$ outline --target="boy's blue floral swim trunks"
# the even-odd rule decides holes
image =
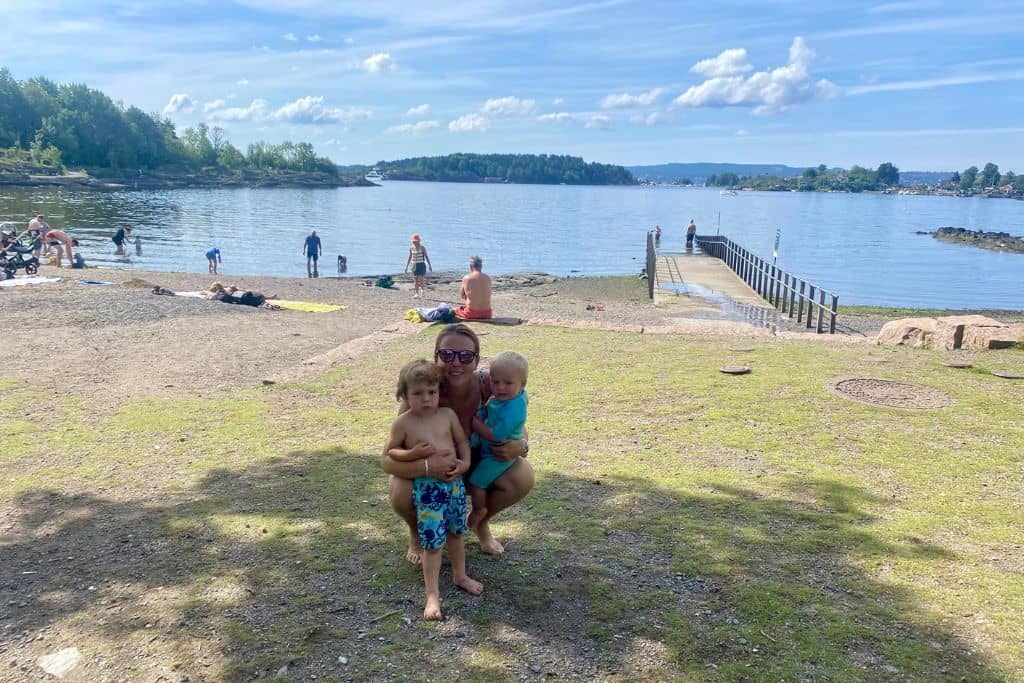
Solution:
[[[413,500],[417,513],[417,529],[421,546],[426,550],[436,550],[444,547],[447,540],[447,534],[462,535],[467,531],[466,521],[468,510],[466,491],[462,478],[450,483],[428,477],[420,477],[415,479],[413,486]]]

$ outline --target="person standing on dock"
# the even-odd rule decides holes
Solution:
[[[322,252],[322,247],[321,240],[316,231],[312,230],[310,234],[305,238],[303,250],[307,258],[307,277],[318,277],[317,261]]]
[[[686,229],[686,248],[692,248],[697,229],[694,219],[691,219]]]

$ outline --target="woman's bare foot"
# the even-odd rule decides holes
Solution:
[[[427,595],[426,604],[424,609],[423,616],[424,620],[441,620],[442,618],[440,597],[437,595]]]
[[[471,578],[467,575],[463,575],[462,577],[453,577],[453,583],[460,588],[473,595],[478,596],[482,594],[483,590],[483,584]]]
[[[504,553],[504,546],[493,537],[486,522],[480,522],[477,527],[476,531],[480,544],[481,549],[487,554],[500,555]]]
[[[476,508],[475,505],[472,511],[468,518],[467,523],[468,528],[476,531],[477,527],[486,516],[487,512],[487,507]]]
[[[410,535],[409,544],[405,558],[410,564],[417,565],[421,564],[422,558],[422,548],[420,544],[418,534],[414,531],[410,531]]]

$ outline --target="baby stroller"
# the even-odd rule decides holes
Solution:
[[[4,227],[0,232],[0,268],[4,272],[4,279],[13,279],[18,269],[24,269],[27,275],[33,275],[38,271],[39,259],[32,254],[39,241],[38,236],[27,247],[22,240],[27,232],[19,237],[13,228]]]

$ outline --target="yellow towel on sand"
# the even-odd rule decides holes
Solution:
[[[272,304],[284,309],[318,313],[324,313],[344,310],[348,307],[343,305],[314,302],[283,300],[268,300],[267,303]]]

